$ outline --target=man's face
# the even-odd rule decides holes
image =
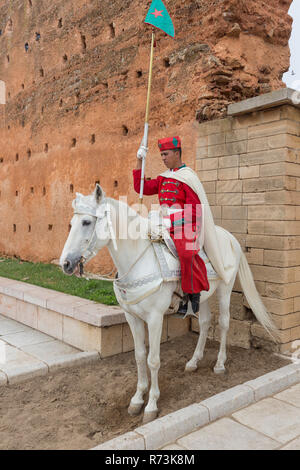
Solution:
[[[165,150],[161,152],[161,154],[162,160],[166,167],[170,169],[173,169],[178,167],[181,165],[181,161],[180,154],[178,150]]]

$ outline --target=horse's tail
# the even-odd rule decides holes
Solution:
[[[244,293],[249,305],[257,319],[268,332],[273,339],[277,342],[279,338],[279,332],[277,328],[274,324],[269,313],[267,312],[263,303],[256,288],[251,270],[250,269],[247,259],[244,253],[241,250],[241,256],[238,273],[240,282]]]

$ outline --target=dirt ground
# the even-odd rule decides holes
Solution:
[[[135,392],[136,382],[136,366],[133,352],[104,359],[94,364],[64,370],[15,385],[0,387],[0,450],[27,449],[88,449],[117,436],[134,429],[142,424],[142,414],[137,417],[130,417],[127,412],[130,399]],[[184,373],[185,364],[192,356],[198,336],[191,332],[184,336],[163,344],[161,348],[161,367],[159,377],[161,396],[159,401],[160,417],[199,401],[200,401],[234,386],[286,365],[287,361],[263,350],[246,350],[235,347],[228,348],[227,371],[226,375],[215,375],[212,370],[217,358],[218,344],[208,340],[204,358],[196,372],[189,374]]]

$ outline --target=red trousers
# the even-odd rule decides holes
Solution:
[[[209,291],[209,285],[205,263],[198,254],[199,250],[199,246],[197,238],[197,232],[193,230],[186,234],[181,226],[170,231],[170,234],[175,244],[180,262],[181,268],[181,282],[183,293],[198,293],[202,291]]]

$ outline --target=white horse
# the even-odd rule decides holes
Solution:
[[[150,240],[145,236],[134,237],[129,231],[133,224],[144,235],[148,230],[148,220],[142,217],[125,203],[106,197],[100,186],[96,185],[95,191],[89,197],[78,194],[73,202],[74,214],[71,223],[72,227],[62,253],[60,263],[65,273],[70,275],[77,271],[81,261],[88,262],[102,247],[107,246],[118,272],[118,278],[134,282],[140,279],[144,279],[158,272],[160,268]],[[144,423],[156,419],[158,412],[157,402],[159,398],[158,373],[160,365],[160,345],[164,315],[170,307],[174,293],[180,291],[180,281],[162,282],[158,290],[135,304],[124,303],[115,290],[120,305],[124,312],[133,336],[138,375],[136,392],[131,399],[128,411],[132,416],[140,413],[144,404],[144,395],[148,390],[147,361],[151,372],[151,383],[148,402],[144,411]],[[237,273],[246,298],[258,321],[270,332],[276,333],[276,329],[257,292],[247,260],[238,242],[233,235],[223,229],[216,227],[218,237],[228,237],[232,244],[235,256],[235,267],[231,281],[227,285],[221,280],[210,281],[210,291],[201,293],[201,304],[199,316],[200,335],[192,358],[186,365],[186,371],[195,371],[203,354],[212,315],[207,301],[216,290],[219,301],[219,324],[221,333],[220,348],[214,372],[221,373],[225,371],[226,351],[226,336],[228,331],[230,318],[230,297]],[[148,326],[149,338],[149,354],[146,362],[145,331],[145,322]],[[178,261],[169,253],[165,253],[171,263],[178,267]],[[123,237],[117,236],[123,226]],[[126,234],[124,237],[124,226]]]

